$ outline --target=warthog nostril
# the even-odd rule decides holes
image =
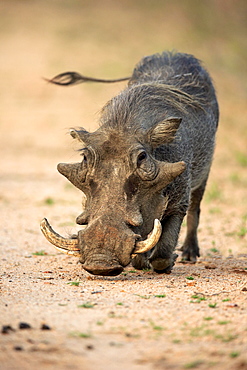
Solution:
[[[88,265],[82,264],[83,268],[88,272],[94,275],[109,276],[116,276],[120,274],[123,270],[123,267],[119,265],[113,266],[105,267],[98,265],[93,266],[91,265],[86,266]]]

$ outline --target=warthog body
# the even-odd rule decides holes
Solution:
[[[187,212],[187,234],[182,249],[182,256],[184,260],[196,261],[199,251],[197,236],[201,200],[204,192],[213,156],[218,118],[218,106],[213,85],[209,75],[197,59],[188,54],[164,52],[164,53],[143,58],[134,70],[126,89],[107,103],[102,111],[100,128],[91,134],[83,129],[71,130],[71,135],[82,143],[81,149],[82,159],[81,163],[59,164],[57,169],[87,196],[85,211],[77,218],[77,223],[87,225],[75,239],[63,239],[42,223],[50,241],[63,250],[79,256],[84,269],[94,274],[105,275],[117,275],[131,262],[136,269],[151,268],[160,273],[170,273],[177,256],[175,250],[182,221]],[[142,240],[148,239],[156,218],[161,222],[162,230],[149,251],[142,249]],[[65,73],[54,78],[51,82],[62,84],[74,83],[85,79],[76,73]],[[70,78],[70,82],[60,82],[59,76]]]

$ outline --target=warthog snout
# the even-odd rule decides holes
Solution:
[[[94,275],[109,276],[116,276],[120,274],[123,270],[124,268],[116,262],[116,264],[107,262],[98,260],[97,263],[86,263],[81,266],[88,272]]]
[[[95,275],[110,276],[114,276],[118,275],[122,272],[124,267],[128,265],[132,257],[150,250],[156,245],[161,235],[162,229],[160,221],[156,219],[154,222],[154,227],[146,239],[137,241],[138,235],[134,234],[131,230],[126,227],[124,234],[122,230],[104,225],[101,229],[97,222],[96,225],[90,226],[83,230],[79,231],[78,236],[74,238],[65,238],[56,233],[45,218],[41,223],[41,230],[49,242],[50,242],[61,252],[79,257],[84,269],[90,273]],[[97,239],[97,247],[92,247],[92,239],[94,244]],[[93,234],[95,238],[91,238]]]

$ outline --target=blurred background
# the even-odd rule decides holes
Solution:
[[[66,88],[48,84],[43,78],[51,78],[61,72],[75,71],[88,76],[103,78],[116,78],[130,76],[135,65],[142,57],[168,49],[193,54],[204,62],[216,85],[221,113],[215,158],[204,202],[206,232],[212,234],[210,243],[222,245],[233,251],[236,245],[246,251],[247,187],[247,7],[247,0],[162,0],[8,0],[0,0],[0,71],[2,87],[0,93],[0,135],[1,139],[0,154],[1,161],[0,168],[1,203],[18,207],[19,195],[29,203],[32,196],[40,201],[49,196],[53,205],[59,198],[57,181],[62,181],[56,171],[57,162],[76,161],[80,159],[67,132],[70,127],[83,126],[89,130],[97,129],[99,112],[105,103],[125,87],[124,82],[111,85],[87,84]],[[39,188],[42,179],[44,183],[52,180],[45,192],[34,193],[33,187]]]

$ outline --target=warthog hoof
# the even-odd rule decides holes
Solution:
[[[172,272],[171,271],[173,267],[178,256],[177,254],[173,254],[170,259],[166,259],[158,258],[152,261],[151,264],[155,272],[160,273],[164,273],[168,274]]]

